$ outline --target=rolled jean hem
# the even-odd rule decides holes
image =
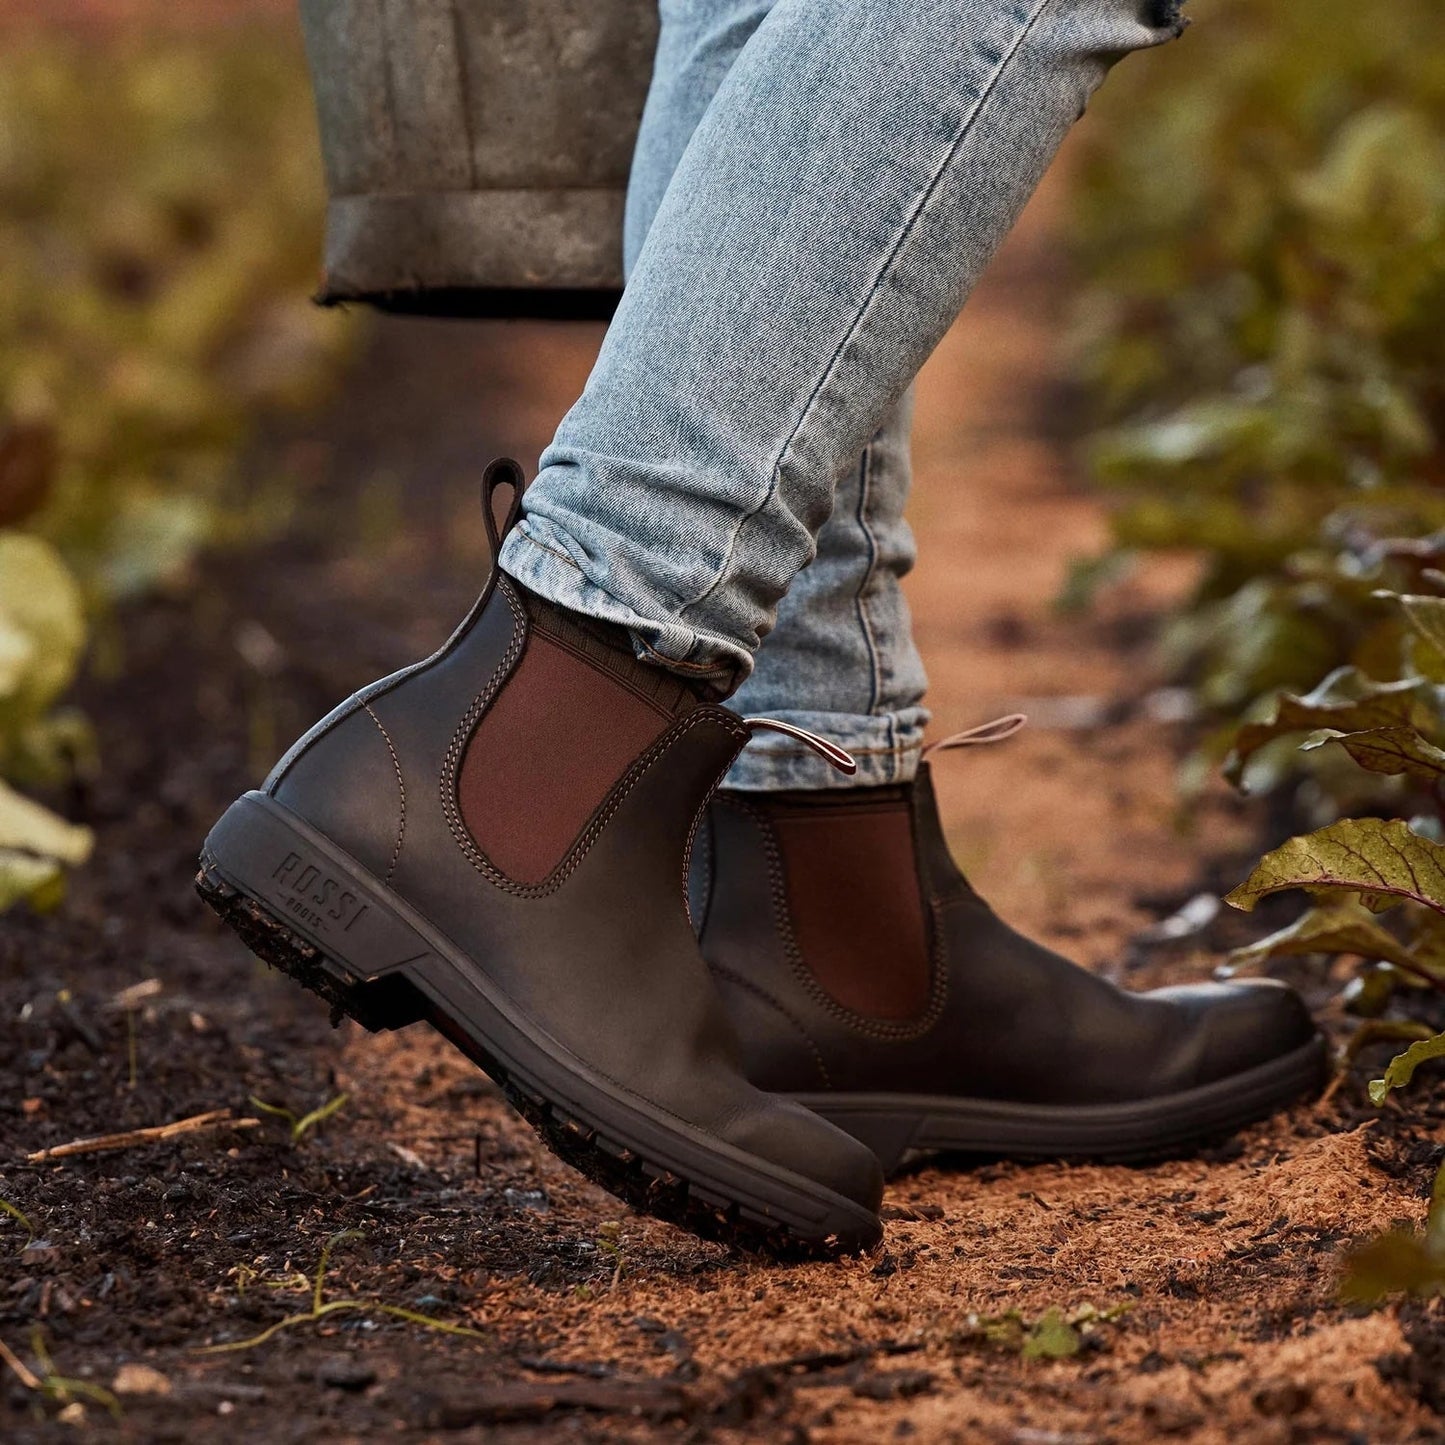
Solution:
[[[773,710],[767,715],[822,736],[846,749],[858,763],[855,775],[840,773],[810,749],[776,733],[757,733],[736,761],[721,785],[729,789],[757,792],[875,787],[911,782],[917,771],[928,713],[917,707],[890,714],[861,715],[799,710]]]
[[[505,541],[498,562],[504,572],[531,591],[561,607],[626,628],[631,633],[638,658],[691,680],[711,682],[728,695],[742,684],[753,668],[750,652],[722,638],[711,638],[672,619],[651,617],[595,583],[561,545],[543,541],[529,532],[529,521],[525,518]]]

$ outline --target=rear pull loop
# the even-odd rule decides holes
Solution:
[[[963,747],[998,743],[1014,737],[1029,721],[1024,713],[1009,714],[941,739],[925,747],[920,757],[925,761],[937,752]]]
[[[487,538],[493,560],[499,555],[502,543],[521,516],[521,503],[526,480],[519,464],[510,458],[501,457],[494,460],[485,469],[481,484],[483,519]],[[499,518],[497,493],[502,487],[511,491],[505,510]]]
[[[857,763],[850,753],[829,740],[800,727],[780,720],[755,717],[743,719],[744,724],[751,732],[770,731],[782,734],[802,743],[821,757],[840,773],[851,776],[857,773]]]

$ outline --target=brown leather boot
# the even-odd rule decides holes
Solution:
[[[744,721],[669,673],[638,663],[622,632],[576,618],[525,593],[494,567],[485,592],[455,634],[435,656],[364,688],[299,739],[264,784],[232,805],[206,839],[198,885],[203,897],[258,953],[373,1031],[427,1019],[488,1072],[558,1154],[628,1203],[704,1235],[769,1250],[869,1246],[879,1238],[880,1172],[869,1150],[805,1109],[761,1092],[742,1075],[738,1045],[699,953],[684,901],[688,849],[708,795],[750,735]],[[501,542],[492,519],[492,491],[512,488],[511,526],[523,483],[514,462],[488,468],[483,508],[494,553]]]
[[[854,791],[716,794],[694,856],[693,909],[703,950],[743,1041],[748,1075],[758,1086],[791,1095],[871,1145],[887,1173],[923,1150],[1024,1157],[1143,1158],[1180,1149],[1262,1117],[1324,1082],[1326,1048],[1299,996],[1283,986],[1257,980],[1127,993],[1011,930],[972,889],[947,852],[927,763],[913,784]]]

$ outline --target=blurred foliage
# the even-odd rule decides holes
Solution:
[[[1376,1105],[1445,1055],[1445,1036],[1414,1019],[1422,991],[1445,992],[1445,134],[1445,20],[1437,0],[1398,0],[1383,11],[1341,0],[1198,0],[1190,33],[1159,55],[1125,65],[1103,95],[1078,189],[1078,246],[1087,281],[1080,328],[1085,369],[1105,424],[1091,445],[1092,472],[1114,499],[1114,550],[1075,569],[1075,595],[1146,550],[1187,550],[1203,557],[1202,581],[1166,633],[1166,658],[1176,677],[1192,687],[1210,731],[1188,770],[1196,784],[1214,764],[1246,789],[1293,789],[1293,805],[1318,829],[1269,853],[1229,900],[1244,909],[1276,892],[1304,890],[1314,903],[1301,919],[1234,957],[1234,969],[1286,954],[1352,955],[1362,962],[1343,1002],[1364,1019],[1346,1053],[1386,1040],[1409,1044],[1370,1087]],[[1347,1290],[1362,1300],[1400,1289],[1436,1290],[1445,1279],[1439,1189],[1426,1236],[1386,1235],[1354,1257]],[[1403,1000],[1405,1017],[1382,1017]]]
[[[59,705],[83,660],[87,625],[122,600],[158,586],[182,586],[198,548],[252,535],[276,514],[276,493],[239,485],[236,457],[258,415],[315,401],[347,343],[346,323],[311,305],[323,202],[311,102],[298,42],[289,27],[256,25],[144,38],[31,35],[0,53],[0,530],[0,780],[50,788],[94,764],[94,748],[82,716]],[[62,864],[82,857],[75,833],[7,788],[0,792],[0,908],[24,895],[44,904],[57,898]]]
[[[1108,425],[1092,444],[1092,472],[1116,497],[1115,538],[1119,550],[1202,549],[1208,563],[1196,595],[1167,637],[1168,659],[1220,725],[1210,757],[1224,756],[1239,718],[1267,715],[1280,691],[1306,691],[1339,666],[1381,682],[1422,673],[1445,682],[1439,657],[1419,643],[1399,605],[1377,593],[1445,593],[1445,161],[1445,56],[1439,0],[1398,0],[1385,15],[1342,0],[1197,0],[1194,24],[1179,43],[1122,65],[1101,96],[1080,179],[1077,236],[1088,279],[1080,326],[1084,366]],[[1309,766],[1348,807],[1401,790],[1356,778],[1333,749]],[[1303,760],[1289,747],[1258,755],[1249,781],[1259,788],[1298,776]],[[1420,700],[1439,719],[1438,694]]]

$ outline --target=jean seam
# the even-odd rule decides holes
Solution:
[[[691,610],[706,601],[726,580],[743,530],[774,499],[785,458],[813,412],[815,404],[836,371],[839,358],[860,329],[900,253],[949,170],[1002,76],[1052,0],[1034,0],[1034,9],[1029,12],[1011,46],[997,58],[993,70],[961,122],[957,132],[906,220],[845,332],[837,344],[794,427],[780,449],[761,498],[735,527],[720,569],[706,589],[680,610],[678,620],[682,621]]]
[[[863,638],[869,666],[869,695],[867,709],[870,715],[876,712],[881,699],[880,657],[875,632],[869,615],[868,594],[876,573],[879,552],[876,537],[868,521],[868,509],[872,496],[872,478],[874,446],[871,441],[864,449],[860,464],[860,495],[855,516],[868,548],[868,560],[855,597],[855,608]]]
[[[684,670],[701,674],[721,674],[728,670],[725,664],[717,663],[696,663],[674,658],[652,647],[645,638],[638,637],[634,634],[636,642],[649,658],[671,670]]]
[[[535,547],[563,561],[573,569],[586,577],[585,569],[572,557],[560,549],[540,540],[528,532],[517,533],[519,541]]]

